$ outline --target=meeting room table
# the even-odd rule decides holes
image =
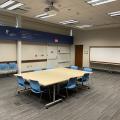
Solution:
[[[89,72],[84,71],[80,70],[76,70],[67,68],[53,68],[55,69],[50,69],[46,70],[36,71],[24,73],[21,73],[20,76],[21,76],[29,82],[29,80],[34,80],[39,82],[39,84],[45,87],[49,86],[53,86],[53,98],[52,102],[49,103],[45,105],[46,108],[59,102],[62,101],[62,98],[58,99],[56,99],[56,85],[57,85],[64,82],[69,81],[70,78],[75,78],[75,77],[79,78],[83,76],[84,76],[85,73],[91,73]]]

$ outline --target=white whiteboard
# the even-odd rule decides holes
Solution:
[[[109,47],[105,47],[107,48],[103,47],[99,48],[101,47],[92,47],[94,48],[90,48],[90,61],[95,61],[104,62],[119,63],[120,63],[120,48],[116,47],[117,48],[113,47],[115,48]]]

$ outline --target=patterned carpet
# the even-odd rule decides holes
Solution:
[[[90,89],[83,88],[79,88],[76,94],[75,92],[71,94],[70,95],[70,96],[62,102],[51,107],[49,109],[45,109],[44,106],[48,101],[43,98],[41,101],[39,97],[32,94],[28,96],[28,93],[23,93],[19,95],[16,95],[16,90],[17,86],[16,79],[13,77],[8,77],[0,78],[0,120],[120,120],[120,74],[110,73],[105,72],[95,71],[90,81]]]

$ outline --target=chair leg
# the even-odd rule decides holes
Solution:
[[[24,89],[20,89],[18,86],[16,89],[17,90],[17,94],[19,94],[24,91]]]
[[[51,99],[51,95],[50,88],[48,88],[49,95],[50,101]]]
[[[66,87],[66,94],[68,98],[68,91]]]
[[[17,85],[16,91],[16,95],[20,94],[20,92],[18,87]]]
[[[75,91],[77,94],[77,88],[76,86]]]
[[[29,97],[31,95],[32,91],[30,89],[29,93]]]
[[[84,83],[82,81],[82,86],[84,86]]]
[[[40,102],[42,98],[42,93],[40,93]]]
[[[87,85],[88,83],[87,88],[90,89],[89,85],[90,87],[89,81],[87,81]]]

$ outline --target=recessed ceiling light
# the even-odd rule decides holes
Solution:
[[[108,13],[108,15],[113,16],[120,16],[120,11],[118,11],[114,12]]]
[[[14,3],[16,1],[10,0],[0,5],[0,8],[4,8]]]
[[[10,10],[13,10],[19,7],[25,5],[22,3],[18,3],[14,5],[6,9]]]
[[[114,1],[118,1],[116,0],[88,0],[88,2],[87,3],[92,5],[93,6],[101,5],[107,3],[113,2]]]
[[[37,18],[42,18],[42,19],[55,16],[56,14],[57,13],[51,14],[47,12],[48,13],[44,13],[39,15],[34,16]]]
[[[66,21],[58,22],[61,24],[65,24],[63,25],[70,24],[78,23],[78,21],[76,20],[68,20]]]
[[[75,26],[78,28],[82,28],[80,29],[84,28],[88,28],[94,26],[92,25],[82,25],[80,26]]]

